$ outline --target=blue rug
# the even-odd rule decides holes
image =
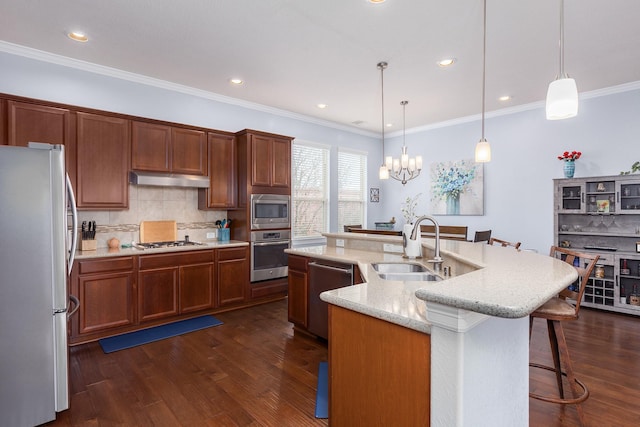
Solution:
[[[315,417],[324,419],[328,418],[328,362],[320,362],[319,366],[318,375],[318,379],[316,399]]]
[[[207,315],[199,317],[180,321],[147,329],[98,340],[105,354],[109,353],[168,338],[209,327],[221,325],[223,323],[211,315]]]

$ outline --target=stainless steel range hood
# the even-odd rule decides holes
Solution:
[[[184,187],[205,188],[209,188],[209,177],[196,175],[174,174],[167,174],[151,172],[130,171],[129,178],[129,183],[137,185],[164,186],[165,187]]]

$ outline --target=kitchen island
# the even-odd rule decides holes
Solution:
[[[442,240],[441,254],[451,275],[434,282],[419,282],[382,280],[370,264],[377,262],[408,262],[398,252],[401,245],[400,237],[345,233],[326,233],[327,246],[293,249],[289,253],[323,259],[349,261],[358,265],[365,283],[321,293],[321,299],[330,304],[329,340],[330,406],[332,425],[346,425],[349,411],[359,418],[373,409],[373,417],[383,417],[394,411],[388,404],[390,397],[381,391],[395,383],[382,370],[402,378],[411,378],[412,370],[416,374],[412,381],[396,384],[397,402],[415,400],[410,409],[429,410],[428,418],[433,425],[528,425],[528,314],[575,280],[578,274],[570,265],[545,255],[476,243]],[[381,381],[357,392],[371,392],[367,399],[351,399],[356,391],[347,389],[350,382],[336,376],[352,375],[352,382],[360,378],[377,378]],[[426,262],[433,254],[434,240],[422,239],[425,258],[411,261],[433,267]],[[420,351],[430,353],[421,358],[409,357]],[[357,329],[341,323],[341,319],[349,319]],[[426,383],[428,393],[414,391],[421,390],[420,382]],[[399,373],[400,364],[415,363]],[[398,408],[396,416],[407,413],[407,408]],[[353,403],[350,410],[345,409],[345,399]],[[406,333],[400,344],[393,338]],[[368,361],[378,366],[363,374],[370,366]],[[383,331],[390,324],[399,329]],[[353,348],[367,353],[354,355]],[[369,341],[369,334],[378,338]],[[361,364],[353,363],[356,356]],[[420,400],[427,401],[421,408]]]

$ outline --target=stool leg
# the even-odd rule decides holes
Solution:
[[[561,324],[557,321],[547,320],[548,334],[555,370],[557,384],[559,392],[560,398],[564,398],[564,394],[562,380],[562,370],[560,360],[560,356],[558,338],[555,325],[559,325],[561,330]],[[564,335],[561,336],[564,338]],[[566,349],[566,343],[565,346]]]
[[[566,373],[574,398],[580,397],[582,391],[577,381],[572,367],[572,363],[570,358],[566,341],[561,322],[559,321],[548,321],[551,328],[551,323],[553,323],[554,336],[557,340],[557,348],[563,360],[564,360]],[[581,404],[576,404],[576,407],[581,425],[584,425],[584,417]]]

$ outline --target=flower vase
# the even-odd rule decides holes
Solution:
[[[565,161],[564,163],[564,167],[563,169],[565,178],[573,178],[575,170],[575,161]]]
[[[455,195],[455,196],[451,194],[448,195],[446,201],[446,214],[449,215],[459,215],[460,213],[460,197],[459,193]]]

